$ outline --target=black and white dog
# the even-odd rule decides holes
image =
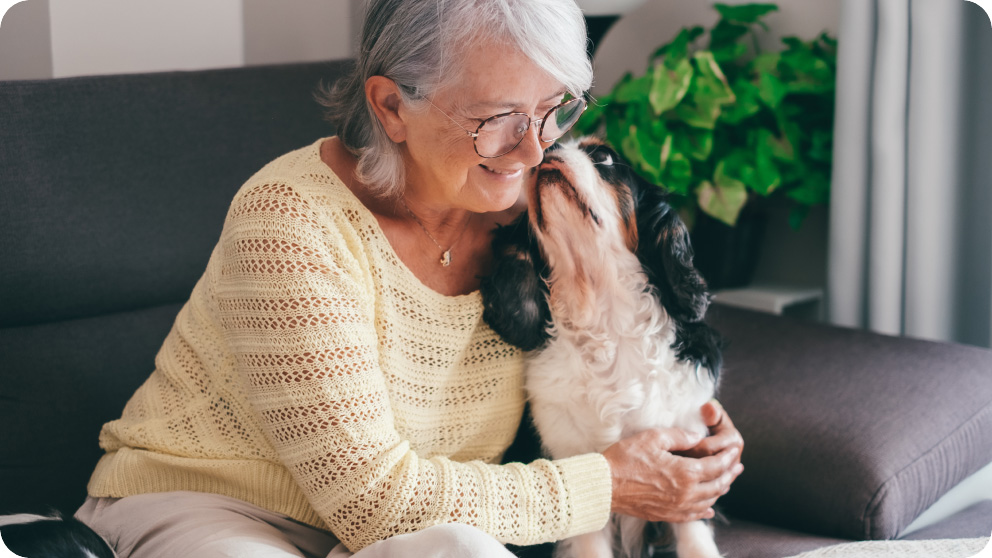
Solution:
[[[721,339],[702,319],[710,301],[704,281],[694,267],[687,229],[666,200],[663,190],[640,179],[614,151],[597,139],[586,138],[550,148],[537,172],[536,187],[528,190],[529,211],[515,223],[497,230],[493,245],[496,261],[492,275],[483,281],[484,320],[508,342],[528,351],[526,381],[534,422],[546,451],[555,459],[604,450],[619,439],[653,427],[678,427],[705,435],[707,429],[699,409],[713,397],[721,364]],[[644,520],[615,514],[605,530],[563,541],[555,550],[558,557],[641,557],[647,548]],[[696,522],[671,525],[678,557],[711,558],[720,556],[708,524]]]
[[[109,544],[88,526],[73,517],[64,518],[58,514],[47,516],[27,514],[0,516],[0,536],[3,546],[17,556],[27,558],[115,558],[116,554]],[[0,556],[5,558],[11,554],[3,554],[4,548],[0,548]]]

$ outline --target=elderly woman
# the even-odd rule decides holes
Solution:
[[[568,131],[584,107],[583,93],[592,81],[582,14],[571,0],[372,0],[368,6],[355,73],[328,92],[326,102],[339,134],[278,158],[251,178],[233,200],[222,234],[205,271],[159,352],[154,372],[129,402],[121,418],[105,425],[100,440],[105,452],[88,485],[90,497],[77,515],[110,540],[124,557],[384,556],[391,555],[510,556],[503,543],[526,545],[552,541],[603,528],[611,510],[654,520],[683,521],[713,516],[711,507],[739,473],[740,436],[718,405],[706,406],[712,434],[702,441],[675,429],[650,431],[620,442],[603,452],[557,461],[499,464],[521,421],[524,404],[521,351],[504,344],[483,322],[478,280],[490,266],[490,231],[521,212],[521,191],[549,145]]]

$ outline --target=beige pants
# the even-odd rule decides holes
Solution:
[[[514,558],[512,554],[495,539],[475,528],[456,524],[435,526],[416,533],[392,537],[352,554],[331,533],[306,525],[239,500],[220,495],[188,492],[170,492],[139,495],[123,498],[88,498],[75,517],[87,524],[114,546],[121,558],[378,558],[409,556],[419,558]]]

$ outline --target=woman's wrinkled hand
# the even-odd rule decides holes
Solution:
[[[743,449],[743,439],[719,404],[711,401],[702,408],[704,420],[710,430],[710,435],[704,438],[675,428],[656,429],[645,431],[615,443],[603,452],[611,467],[613,478],[613,512],[642,518],[651,521],[682,522],[711,518],[714,514],[713,506],[719,497],[728,491],[731,484],[743,470],[739,457]]]
[[[713,400],[702,406],[701,411],[704,422],[709,429],[710,435],[704,438],[699,444],[688,450],[679,453],[679,455],[698,458],[716,455],[731,448],[737,448],[737,457],[736,462],[740,463],[740,457],[744,447],[744,441],[741,435],[722,406],[717,401]]]

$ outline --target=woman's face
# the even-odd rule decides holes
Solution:
[[[407,196],[417,196],[419,201],[440,207],[465,209],[476,212],[502,211],[517,203],[524,181],[532,177],[530,170],[542,161],[544,149],[551,145],[538,141],[538,126],[532,125],[521,143],[509,153],[496,158],[482,158],[475,151],[473,140],[464,130],[475,131],[487,117],[508,112],[522,112],[539,119],[563,99],[565,88],[515,49],[499,45],[479,44],[471,47],[463,74],[456,84],[441,90],[429,100],[435,105],[416,111],[405,110],[404,119],[407,123],[404,154],[407,174]]]

